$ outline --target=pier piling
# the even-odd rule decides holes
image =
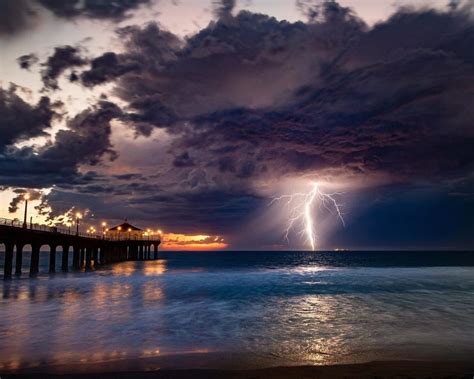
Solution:
[[[55,273],[56,269],[56,247],[57,246],[54,245],[50,246],[50,251],[49,268],[49,272],[51,273]]]
[[[16,247],[16,252],[15,271],[15,275],[21,275],[22,270],[23,252],[23,245],[21,244],[17,244]]]
[[[69,249],[69,246],[67,245],[63,245],[62,248],[62,256],[61,269],[63,272],[67,272],[68,270]]]
[[[39,271],[39,262],[40,246],[37,244],[32,244],[31,260],[30,265],[30,275],[32,276],[36,275]]]

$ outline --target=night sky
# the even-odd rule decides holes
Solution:
[[[308,248],[296,225],[284,239],[290,212],[287,204],[271,200],[282,195],[309,191],[312,182],[318,181],[327,193],[335,193],[344,215],[345,227],[326,207],[313,207],[320,249],[470,249],[474,244],[474,1],[414,1],[370,0],[350,1],[234,0],[127,0],[110,2],[98,0],[0,0],[0,217],[22,219],[23,192],[31,193],[33,221],[64,224],[78,211],[85,213],[84,225],[115,224],[125,219],[138,226],[164,229],[169,248],[286,249]]]

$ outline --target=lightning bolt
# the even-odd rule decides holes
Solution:
[[[338,192],[330,193],[324,192],[318,182],[311,182],[311,190],[306,193],[296,193],[288,195],[284,195],[273,198],[269,205],[279,202],[285,202],[285,205],[289,207],[290,211],[290,215],[285,233],[285,238],[289,243],[289,233],[295,226],[300,225],[302,230],[297,234],[306,236],[306,242],[314,252],[317,244],[318,238],[317,230],[315,220],[314,209],[317,204],[319,208],[323,207],[333,214],[339,219],[344,227],[345,223],[341,210],[341,206],[337,201],[336,197],[343,194]]]

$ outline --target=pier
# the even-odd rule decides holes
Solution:
[[[121,238],[113,236],[86,234],[75,232],[70,229],[63,229],[41,225],[26,225],[14,220],[0,219],[0,244],[5,245],[4,264],[4,279],[11,279],[14,270],[15,275],[21,275],[23,264],[23,251],[26,245],[31,245],[31,257],[29,270],[30,276],[35,276],[39,271],[39,259],[42,248],[49,247],[49,272],[53,274],[56,270],[56,252],[58,248],[62,248],[61,265],[61,270],[65,272],[70,269],[77,270],[90,270],[101,265],[131,260],[149,260],[158,258],[158,248],[161,242],[160,238],[146,236],[126,235]],[[72,247],[72,267],[69,267],[69,254]]]

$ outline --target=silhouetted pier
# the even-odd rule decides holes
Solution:
[[[53,273],[56,269],[56,252],[58,248],[62,248],[61,265],[61,271],[68,271],[69,251],[72,246],[72,269],[79,270],[83,268],[89,270],[100,265],[131,260],[146,260],[158,258],[158,248],[161,242],[159,238],[136,238],[126,237],[122,239],[112,238],[102,235],[95,235],[79,233],[75,233],[69,229],[63,229],[41,225],[30,225],[26,227],[17,221],[4,219],[0,219],[0,244],[5,244],[4,279],[12,278],[13,268],[13,258],[15,254],[15,275],[21,275],[23,262],[23,251],[26,245],[31,245],[31,255],[29,273],[33,276],[39,272],[39,260],[41,249],[45,246],[49,247],[49,272]]]

